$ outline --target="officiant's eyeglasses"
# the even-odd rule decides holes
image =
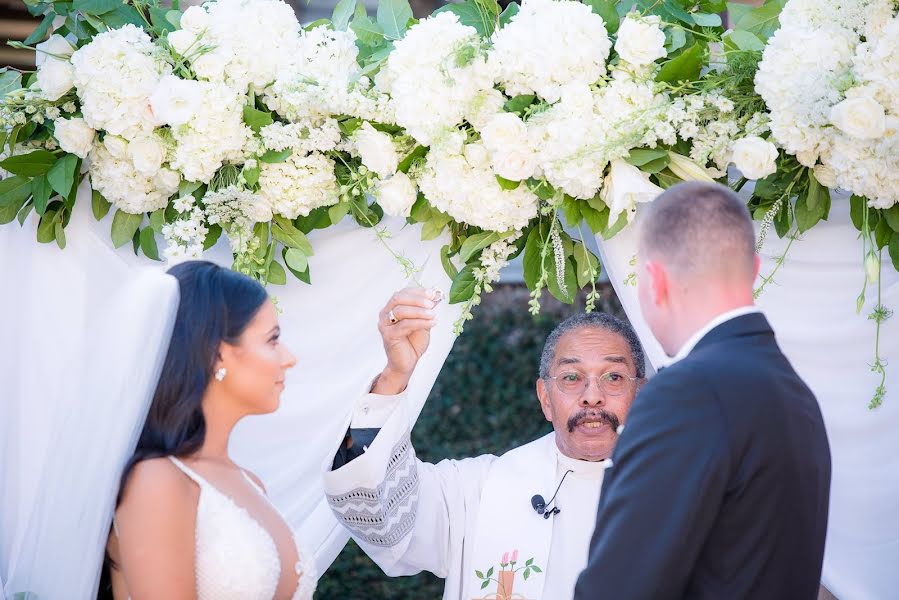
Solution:
[[[612,371],[599,376],[589,376],[576,371],[568,371],[555,376],[550,376],[546,378],[554,380],[556,384],[562,393],[573,396],[579,395],[586,391],[592,379],[597,379],[597,385],[604,394],[610,396],[618,396],[627,392],[639,378]]]

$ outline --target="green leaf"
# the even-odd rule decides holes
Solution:
[[[784,237],[789,232],[793,219],[793,213],[789,202],[784,202],[774,219],[775,230],[780,238]]]
[[[41,218],[38,226],[36,238],[39,243],[50,243],[56,239],[55,226],[57,222],[57,210],[48,210]]]
[[[328,215],[332,224],[336,224],[343,220],[349,212],[351,207],[351,202],[341,202],[328,208]]]
[[[534,571],[538,573],[542,573],[542,569],[535,565],[532,565],[531,568]]]
[[[706,45],[704,42],[698,42],[681,52],[678,56],[672,58],[663,64],[656,77],[656,81],[674,83],[681,81],[691,81],[697,79],[702,68]]]
[[[874,237],[878,248],[882,249],[888,245],[893,235],[893,232],[891,228],[884,219],[880,219],[874,229]]]
[[[895,204],[888,209],[882,210],[881,213],[883,215],[884,219],[893,231],[899,232],[899,204]]]
[[[335,30],[340,31],[346,31],[352,18],[356,8],[356,0],[340,0],[336,5],[332,14],[331,21]]]
[[[286,255],[290,248],[282,248],[282,258],[284,259],[286,268],[288,269],[295,278],[307,284],[311,283],[310,271],[308,266],[304,271],[300,272],[293,269],[287,261]]]
[[[397,170],[404,173],[407,173],[415,160],[422,158],[428,153],[428,147],[418,145],[414,148],[399,164]]]
[[[767,41],[779,27],[779,16],[787,0],[772,0],[756,8],[746,4],[734,3],[728,3],[728,9],[731,19],[731,28],[735,30],[745,30],[757,35],[762,40]]]
[[[480,570],[476,570],[475,572],[477,577],[481,579],[483,579],[485,578],[483,574]]]
[[[690,14],[695,24],[704,27],[720,27],[722,24],[721,17],[717,14],[713,14],[694,12]]]
[[[118,248],[128,243],[134,236],[143,220],[144,214],[134,214],[125,212],[119,209],[114,215],[111,228],[111,237],[114,247]]]
[[[363,5],[360,2],[357,6],[357,12],[349,28],[357,35],[358,41],[369,46],[377,44],[382,41],[385,37],[383,29],[379,24],[375,23],[367,16],[360,16],[358,7]]]
[[[20,73],[2,68],[4,69],[0,69],[0,98],[11,92],[22,88],[22,78]],[[2,145],[0,145],[0,150],[2,150]]]
[[[143,229],[140,233],[140,246],[145,256],[153,260],[159,261],[160,259],[154,229],[150,227]]]
[[[478,4],[475,0],[467,0],[464,2],[447,4],[435,11],[434,15],[444,12],[450,12],[457,15],[461,24],[472,27],[483,37],[490,37],[493,33],[496,23],[492,15]]]
[[[150,226],[154,232],[158,234],[162,234],[162,230],[165,224],[165,208],[161,208],[149,214],[149,220]]]
[[[0,167],[7,171],[16,175],[22,175],[28,177],[34,177],[46,174],[51,168],[57,160],[56,156],[50,152],[42,149],[25,154],[12,156],[4,160],[0,161]]]
[[[46,211],[52,191],[48,182],[45,176],[41,176],[33,179],[32,182],[32,192],[35,211],[42,216]]]
[[[537,98],[535,95],[528,94],[524,95],[519,95],[512,98],[504,104],[504,110],[507,112],[519,114],[523,113],[526,108],[532,104]]]
[[[481,587],[482,590],[487,588],[489,586],[490,582],[490,580],[489,579],[482,582]]]
[[[580,209],[582,201],[576,199],[565,194],[562,204],[562,210],[566,223],[567,223],[573,226],[579,223],[582,219],[582,214]]]
[[[641,167],[646,164],[661,158],[668,158],[669,154],[667,150],[657,149],[638,148],[630,150],[629,156],[625,160],[632,165],[637,167]]]
[[[504,190],[513,190],[519,187],[521,183],[520,181],[514,181],[506,179],[498,175],[495,175],[495,178],[500,187]]]
[[[564,290],[559,284],[557,273],[556,261],[550,250],[547,259],[547,265],[548,277],[547,286],[551,294],[560,301],[566,304],[570,304],[574,301],[578,287],[577,285],[576,268],[572,259],[567,257],[564,261],[564,267],[563,280],[565,284]]]
[[[695,24],[695,22],[692,15],[684,10],[678,3],[676,0],[664,0],[662,6],[659,10],[660,13],[669,15],[675,19],[689,25]],[[657,4],[657,2],[652,2],[653,6]]]
[[[537,226],[533,228],[528,236],[524,251],[522,266],[523,266],[523,275],[526,285],[529,289],[533,290],[539,280],[541,273],[541,255],[543,244],[543,239],[541,229],[545,228]]]
[[[258,133],[260,129],[274,123],[274,120],[271,112],[264,112],[256,109],[251,106],[245,105],[243,108],[243,120],[253,131]]]
[[[312,246],[304,233],[295,227],[291,221],[281,216],[275,216],[272,225],[272,237],[283,244],[287,247],[299,250],[307,256],[312,256],[314,253]]]
[[[808,206],[808,198],[807,194],[801,194],[796,202],[795,209],[795,215],[796,223],[800,233],[804,233],[817,224],[821,217],[819,213],[814,209]]]
[[[0,225],[5,225],[15,220],[20,210],[23,210],[23,206],[25,203],[25,199],[20,202],[5,204],[0,204]]]
[[[266,151],[263,155],[259,157],[259,161],[271,164],[280,163],[285,161],[292,155],[292,149],[289,148],[278,152],[272,150]]]
[[[441,262],[444,270],[451,280],[455,278],[458,274],[458,270],[453,263],[449,255],[450,247],[449,245],[444,245],[441,249],[440,258],[441,256]]]
[[[530,576],[531,570],[530,568],[526,568],[523,574],[523,578],[526,582]]]
[[[115,10],[104,14],[102,18],[103,21],[109,29],[117,29],[123,27],[129,23],[138,27],[143,27],[145,24],[139,12],[132,6],[116,2],[117,6]]]
[[[432,218],[424,223],[422,227],[421,240],[426,241],[436,239],[442,232],[446,226],[447,223],[439,219]]]
[[[590,6],[592,11],[602,17],[608,33],[613,34],[618,30],[620,23],[620,18],[616,9],[617,2],[610,0],[584,0],[584,4]]]
[[[406,30],[406,26],[409,20],[413,18],[412,10],[409,4],[408,0],[379,0],[377,10],[377,22],[382,28],[386,37],[393,40],[398,40],[402,38]]]
[[[608,228],[608,221],[610,214],[608,207],[603,207],[603,210],[597,210],[589,204],[581,204],[580,211],[582,216],[593,234],[600,234]]]
[[[757,51],[764,51],[765,44],[757,35],[749,31],[743,30],[735,30],[728,33],[723,39],[724,45],[726,50]]]
[[[525,566],[531,566],[533,563],[534,559],[532,558],[531,558],[526,561]]]
[[[594,281],[594,277],[598,277],[600,271],[599,260],[586,246],[583,242],[578,241],[574,243],[574,255],[576,270],[577,284],[580,289]],[[591,277],[591,269],[593,273]]]
[[[476,285],[476,281],[473,272],[473,267],[469,265],[463,268],[453,280],[449,295],[449,303],[454,304],[467,301],[474,295]]]
[[[98,191],[93,189],[92,194],[92,211],[94,216],[97,221],[102,220],[108,213],[112,204]]]
[[[25,39],[23,43],[29,46],[42,41],[46,38],[56,14],[52,9],[46,15],[38,27]]]
[[[518,14],[520,8],[519,4],[514,2],[510,2],[503,11],[500,15],[499,19],[500,27],[504,27],[511,21],[514,16]]]
[[[214,224],[209,227],[209,230],[204,240],[203,249],[208,250],[216,245],[223,231],[221,226],[217,224]]]
[[[149,10],[151,22],[155,28],[161,32],[172,32],[178,29],[177,25],[171,22],[168,17],[169,9],[151,6]]]
[[[17,219],[20,225],[24,225],[24,222],[27,218],[33,208],[33,202],[26,202],[16,215],[16,219]],[[1,213],[4,209],[0,209]]]
[[[463,243],[459,252],[460,259],[463,263],[467,263],[479,252],[498,240],[503,236],[499,233],[495,232],[484,232],[469,236]]]
[[[0,207],[15,204],[16,208],[13,217],[27,198],[31,195],[32,190],[31,185],[31,180],[25,176],[17,175],[0,180]]]
[[[682,48],[686,45],[687,39],[685,31],[678,27],[670,27],[665,29],[666,40],[665,47],[668,56]]]
[[[616,235],[628,224],[626,212],[622,212],[618,219],[616,223],[606,228],[606,230],[602,232],[602,236],[604,240],[610,239]]]
[[[894,268],[899,272],[899,235],[893,235],[890,240],[888,246],[889,254],[893,264]]]
[[[74,10],[99,16],[117,10],[122,4],[120,0],[74,0],[72,7]]]
[[[283,255],[286,263],[291,269],[301,273],[307,270],[309,266],[307,255],[301,251],[295,248],[287,248]]]
[[[494,573],[494,568],[495,567],[491,566],[486,575],[489,579],[490,576],[491,578]]]
[[[79,160],[76,155],[67,154],[56,161],[47,173],[47,179],[52,189],[62,196],[67,197],[72,189]]]
[[[864,213],[866,204],[866,200],[864,197],[853,194],[850,199],[850,214],[851,220],[856,229],[860,231],[862,230],[864,223]]]
[[[267,276],[267,282],[276,285],[286,285],[287,281],[287,276],[283,266],[277,260],[272,260],[269,266]]]

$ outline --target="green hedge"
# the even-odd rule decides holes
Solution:
[[[461,458],[486,453],[502,453],[551,431],[551,427],[541,413],[534,389],[540,354],[546,337],[557,323],[583,309],[583,296],[572,306],[563,305],[544,294],[542,313],[534,319],[527,312],[528,291],[522,286],[502,285],[485,297],[454,346],[437,380],[413,432],[413,440],[418,456],[423,460],[433,462],[446,458]],[[443,581],[427,572],[409,577],[389,578],[351,541],[319,582],[316,600],[436,600],[442,597]],[[610,286],[605,286],[597,309],[624,316]]]

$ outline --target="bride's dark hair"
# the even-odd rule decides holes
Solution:
[[[148,414],[135,451],[123,470],[118,500],[130,473],[135,465],[143,460],[171,455],[184,456],[199,450],[204,441],[206,425],[201,406],[203,395],[213,375],[221,342],[235,344],[268,297],[264,288],[251,278],[205,261],[188,261],[172,267],[168,272],[178,280],[180,299],[170,343]]]

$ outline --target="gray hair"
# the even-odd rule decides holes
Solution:
[[[681,275],[688,276],[718,273],[724,274],[754,272],[755,236],[751,218],[745,204],[729,189],[716,183],[686,182],[675,185],[664,192],[651,204],[642,224],[639,244],[641,253],[660,258],[672,269]]]
[[[556,353],[556,349],[559,341],[564,334],[582,328],[592,328],[604,330],[621,336],[628,343],[636,369],[636,376],[641,378],[645,376],[645,361],[644,352],[637,336],[633,329],[629,324],[614,316],[603,312],[592,312],[590,313],[580,313],[567,319],[555,327],[546,340],[540,361],[539,376],[544,379],[548,377]]]

